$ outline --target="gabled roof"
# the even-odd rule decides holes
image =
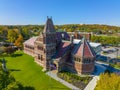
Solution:
[[[94,57],[95,56],[95,52],[91,46],[90,47],[89,41],[88,43],[84,37],[81,41],[82,42],[77,43],[79,44],[77,45],[76,46],[73,50],[73,54],[77,56],[84,57]]]
[[[62,40],[63,37],[65,40],[69,40],[70,38],[68,34],[66,33],[68,32],[56,32],[56,40],[59,40],[57,41]]]
[[[55,32],[55,30],[52,19],[51,18],[47,18],[47,19],[43,32],[45,33],[49,32],[47,33],[51,32]]]
[[[24,44],[32,46],[34,46],[34,43],[38,37],[38,36],[34,37],[33,37],[27,40],[22,44]]]
[[[54,57],[54,58],[58,58],[62,57],[65,53],[66,52],[67,52],[71,43],[69,42],[61,42],[61,43],[58,48],[57,52]]]

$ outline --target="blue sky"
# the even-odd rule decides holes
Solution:
[[[0,24],[5,25],[10,25],[15,24],[13,25],[22,24],[44,24],[47,16],[52,16],[53,20],[54,20],[54,24],[93,24],[101,24],[116,25],[120,26],[120,0],[0,0]]]

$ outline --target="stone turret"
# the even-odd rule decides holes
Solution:
[[[49,69],[49,68],[51,61],[52,56],[55,54],[56,50],[56,33],[53,22],[51,18],[47,18],[47,19],[43,32],[43,36],[44,44],[43,42],[44,46],[44,54],[45,60],[44,64],[46,64],[43,66],[47,66],[45,68],[46,70]]]
[[[95,60],[95,55],[96,55],[94,50],[93,49],[90,45],[88,41],[87,43],[87,39],[86,41],[85,36],[74,49],[73,54],[75,65],[75,67],[78,73],[81,74],[89,74],[93,72],[94,71],[94,67],[95,65],[94,66]]]

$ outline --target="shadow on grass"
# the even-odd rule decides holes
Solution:
[[[11,57],[16,57],[24,55],[22,54],[15,54],[11,55]]]
[[[23,90],[35,90],[34,87],[27,86],[25,87],[24,88]]]
[[[16,54],[4,54],[0,55],[0,58],[7,57],[18,57],[23,55],[24,54],[20,54],[14,53]]]
[[[52,86],[54,87],[50,87],[50,89],[62,90],[68,90],[70,89],[58,87],[56,86]]]
[[[9,69],[10,72],[15,71],[22,71],[19,69]]]
[[[35,90],[34,87],[28,86],[24,86],[24,88],[22,84],[17,84],[19,85],[19,89],[22,90]]]

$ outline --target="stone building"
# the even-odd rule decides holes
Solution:
[[[71,36],[72,35],[74,35],[74,39],[82,39],[84,35],[89,42],[91,39],[91,33],[83,32],[79,32],[81,31],[77,30],[74,32],[69,32],[67,33]]]
[[[51,18],[47,18],[47,19],[43,32],[41,32],[39,36],[30,38],[30,39],[24,42],[24,52],[34,57],[36,62],[41,66],[42,66],[44,70],[55,70],[59,72],[59,71],[63,71],[63,70],[72,72],[80,74],[90,74],[94,71],[95,63],[95,53],[93,49],[90,45],[88,41],[87,41],[84,36],[83,39],[78,44],[74,44],[73,42],[74,36],[69,36],[67,32],[63,32],[55,31],[55,29]]]

